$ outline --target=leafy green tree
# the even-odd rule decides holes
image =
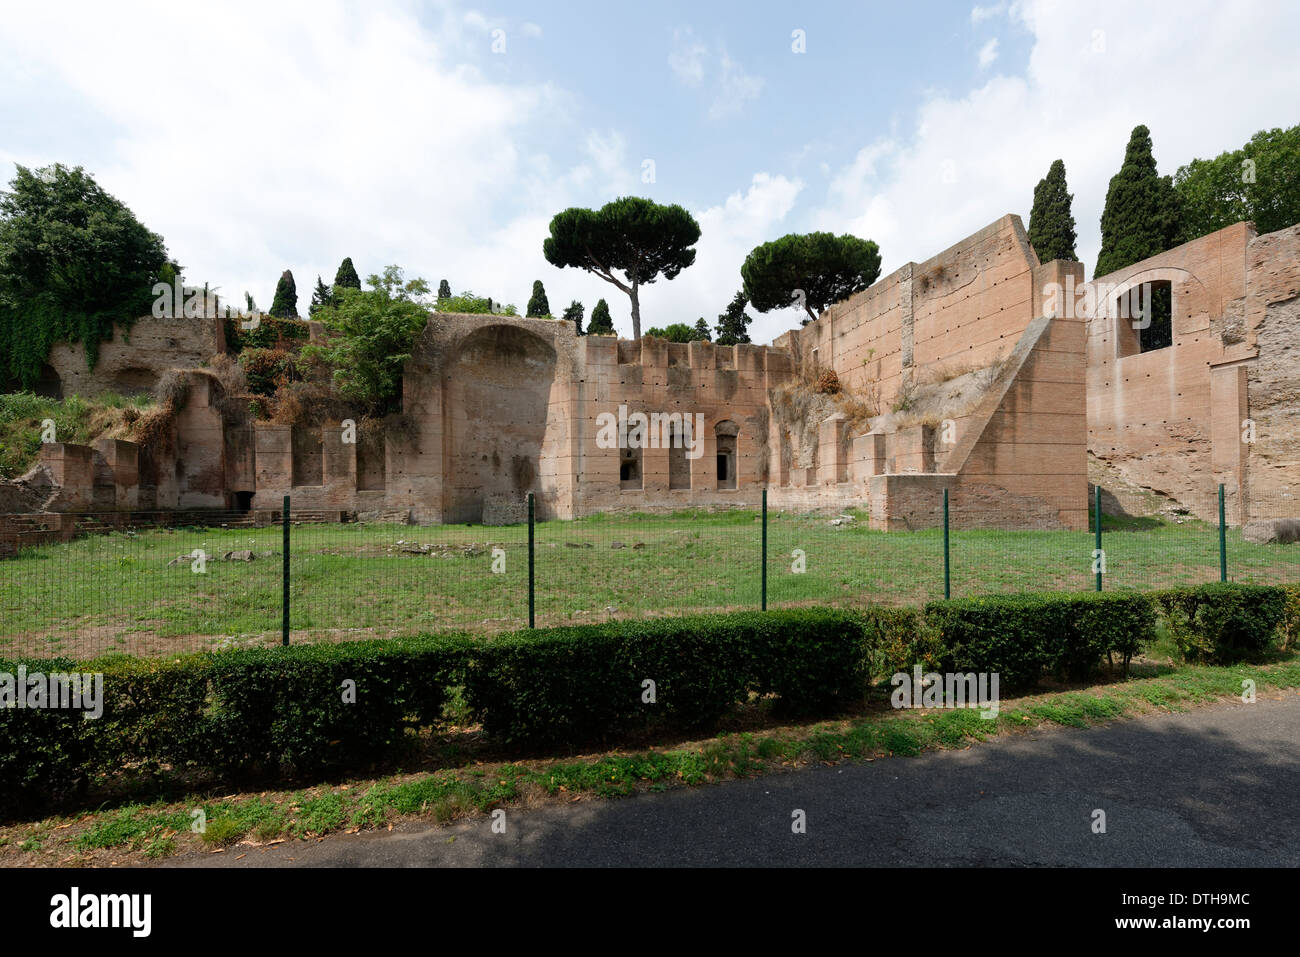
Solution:
[[[439,285],[437,298],[442,299],[447,299],[451,298],[452,294],[448,280],[442,279]]]
[[[509,304],[494,310],[492,298],[488,297],[479,297],[468,289],[455,296],[438,298],[435,308],[437,312],[448,313],[479,314],[491,314],[495,312],[499,314],[514,316],[518,314],[516,306]]]
[[[556,215],[550,223],[550,235],[543,243],[544,258],[555,266],[581,268],[607,281],[628,295],[630,299],[634,339],[641,337],[639,288],[662,278],[671,280],[695,261],[696,252],[693,247],[700,235],[699,225],[686,209],[678,205],[664,206],[643,198],[625,197],[610,202],[598,210],[571,208]]]
[[[297,300],[296,285],[291,271],[286,269],[282,274],[277,284],[269,315],[279,318],[297,318]]]
[[[311,303],[309,307],[309,316],[314,318],[320,309],[332,303],[332,293],[330,287],[325,286],[318,273],[318,279],[313,294]]]
[[[544,317],[550,315],[549,303],[541,280],[534,280],[531,296],[527,305],[526,317]]]
[[[1178,244],[1181,231],[1180,200],[1170,176],[1159,176],[1152,150],[1152,141],[1147,127],[1140,125],[1132,131],[1121,170],[1111,179],[1101,220],[1102,245],[1093,277],[1103,276],[1160,253]]]
[[[687,343],[699,337],[695,335],[695,330],[691,325],[684,323],[673,323],[664,328],[653,327],[645,334],[650,337],[658,338],[677,343]]]
[[[350,257],[346,257],[341,263],[334,279],[333,288],[338,289],[347,288],[362,289],[362,284]]]
[[[614,335],[615,331],[608,305],[605,299],[601,297],[593,309],[587,331],[587,335]]]
[[[1183,206],[1182,241],[1188,241],[1243,220],[1253,221],[1259,233],[1272,232],[1300,222],[1300,124],[1291,128],[1259,131],[1241,149],[1225,152],[1210,160],[1195,159],[1175,172],[1174,184]]]
[[[1039,181],[1035,189],[1027,238],[1043,264],[1057,259],[1077,262],[1075,221],[1072,213],[1072,195],[1068,192],[1064,162],[1059,159],[1053,161],[1045,178]]]
[[[733,345],[751,342],[747,329],[753,320],[744,310],[748,301],[743,291],[738,291],[724,311],[718,317],[718,321],[715,327],[717,334],[716,344],[721,345]]]
[[[423,279],[406,280],[400,267],[388,266],[382,274],[368,276],[369,289],[361,290],[345,287],[337,291],[337,301],[321,308],[315,317],[325,325],[328,334],[325,344],[307,346],[302,350],[305,357],[325,363],[331,370],[333,382],[339,395],[370,415],[383,415],[400,410],[403,365],[410,357],[414,342],[430,319],[426,298],[430,287]]]
[[[700,317],[694,327],[692,335],[692,340],[697,340],[710,341],[712,337],[710,329],[704,318]]]
[[[84,347],[88,367],[94,369],[100,342],[112,336],[114,322],[128,328],[136,318],[150,313],[155,299],[154,285],[165,281],[173,288],[181,267],[170,261],[162,238],[145,227],[123,203],[103,190],[83,168],[55,165],[34,171],[19,165],[8,191],[0,192],[0,380],[10,376],[29,389],[38,380],[52,344],[63,341],[80,342]]]
[[[837,237],[827,231],[807,234],[790,234],[759,246],[750,252],[741,268],[745,296],[756,309],[763,312],[801,304],[812,321],[826,307],[870,286],[879,275],[881,260],[877,243],[846,234]]]
[[[247,312],[251,314],[259,311],[255,301],[251,294],[252,293],[245,291],[246,308]]]
[[[583,328],[584,306],[580,301],[574,300],[570,304],[564,311],[562,318],[566,321],[574,323],[576,335],[580,336],[584,335]]]

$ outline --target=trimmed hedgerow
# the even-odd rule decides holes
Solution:
[[[759,695],[775,695],[778,710],[784,713],[816,713],[862,696],[870,679],[870,636],[866,633],[862,616],[851,612],[822,609],[796,609],[788,611],[756,612],[732,617],[748,643],[750,662],[750,690]]]
[[[409,729],[438,724],[449,690],[459,684],[470,641],[455,635],[200,654],[162,661],[117,656],[75,665],[66,660],[0,662],[0,672],[15,674],[22,663],[29,671],[99,673],[103,674],[103,715],[90,720],[77,710],[0,708],[0,807],[56,801],[84,787],[97,776],[129,770],[135,776],[149,776],[169,765],[173,770],[196,769],[230,777],[253,773],[317,774],[333,767],[369,763],[390,755]]]
[[[897,673],[910,671],[918,663],[927,673],[939,666],[943,649],[937,630],[929,623],[921,609],[873,607],[863,611],[864,639],[870,658],[870,670],[873,680],[883,680]]]
[[[774,695],[785,711],[811,711],[864,689],[866,672],[861,621],[851,613],[824,609],[797,609],[564,627],[507,635],[478,647],[466,675],[465,695],[469,708],[489,733],[506,741],[536,745],[598,740],[663,721],[688,728],[706,725],[752,693]]]
[[[33,806],[60,799],[82,788],[86,778],[85,769],[94,750],[90,725],[79,712],[46,708],[0,707],[0,809]],[[16,676],[23,665],[30,672],[71,672],[75,665],[68,659],[13,659],[0,661],[0,671]]]
[[[1288,594],[1282,587],[1225,583],[1212,584],[1163,590],[1152,595],[1161,609],[1168,630],[1186,661],[1218,664],[1229,664],[1262,652],[1267,648],[1286,618]]]
[[[73,710],[0,708],[0,809],[56,803],[108,774],[124,781],[170,770],[234,778],[250,774],[302,776],[384,760],[400,752],[413,730],[440,725],[448,698],[459,688],[470,719],[507,744],[573,745],[661,727],[702,728],[753,696],[769,697],[785,713],[814,713],[860,699],[867,682],[921,664],[927,671],[998,672],[1004,686],[1030,685],[1046,672],[1083,678],[1110,655],[1126,663],[1154,637],[1157,605],[1188,658],[1227,662],[1264,649],[1285,620],[1287,590],[1263,586],[1211,585],[1155,593],[1014,595],[935,602],[922,611],[905,609],[802,609],[642,620],[521,632],[478,641],[461,635],[205,653],[160,661],[117,656],[79,664],[66,660],[0,661],[0,671],[103,673],[103,717],[89,721]]]
[[[1278,630],[1280,639],[1280,650],[1285,652],[1296,648],[1300,641],[1300,585],[1288,584],[1281,587],[1285,596],[1284,614]]]
[[[203,717],[210,745],[203,757],[210,766],[232,773],[274,771],[285,765],[301,773],[369,762],[391,753],[410,730],[439,723],[449,688],[459,683],[470,641],[458,636],[237,651],[206,656],[210,700]]]
[[[1155,614],[1149,598],[1139,593],[1006,595],[932,602],[926,606],[926,621],[937,629],[941,645],[940,668],[945,671],[998,673],[1003,684],[1010,686],[1033,685],[1046,671],[1081,680],[1097,668],[1103,656],[1118,654],[1125,663],[1155,636]]]

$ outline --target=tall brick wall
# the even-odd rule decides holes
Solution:
[[[873,382],[878,383],[881,403],[887,408],[896,401],[906,379],[942,375],[959,369],[985,367],[1010,351],[1034,315],[1033,272],[1039,265],[1018,216],[1008,215],[922,263],[909,263],[847,300],[829,307],[815,322],[778,338],[773,345],[784,348],[800,361],[832,368],[848,390],[864,394]]]
[[[1132,483],[1169,495],[1206,520],[1216,520],[1215,486],[1225,484],[1231,522],[1287,510],[1286,497],[1300,491],[1300,379],[1295,342],[1300,330],[1300,226],[1258,237],[1250,223],[1238,223],[1091,282],[1101,309],[1088,322],[1088,406],[1089,450]],[[1117,295],[1139,283],[1168,281],[1173,295],[1171,347],[1137,353],[1133,323],[1113,306]],[[1254,423],[1255,443],[1246,442],[1249,421]]]

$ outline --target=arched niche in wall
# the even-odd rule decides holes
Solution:
[[[538,488],[550,397],[558,358],[553,345],[529,330],[485,317],[483,326],[465,335],[456,345],[453,358],[444,369],[444,521],[451,523],[481,523],[484,504],[490,496],[521,497]]]

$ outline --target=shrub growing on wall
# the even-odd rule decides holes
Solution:
[[[28,389],[38,380],[52,344],[65,340],[84,344],[88,368],[94,368],[100,342],[111,337],[115,321],[125,327],[152,309],[154,284],[180,270],[170,261],[162,238],[142,225],[124,204],[100,188],[80,166],[72,169],[59,164],[35,171],[20,166],[8,192],[0,193],[0,379],[10,376]]]
[[[286,382],[295,377],[293,356],[285,350],[269,348],[250,348],[244,350],[239,357],[240,365],[245,375],[249,392],[264,396],[272,396],[281,382]]]
[[[324,323],[329,333],[326,344],[303,349],[305,357],[322,361],[331,369],[333,384],[340,397],[360,407],[365,413],[378,416],[400,411],[402,369],[411,352],[415,340],[429,320],[428,283],[422,279],[405,280],[400,266],[388,266],[383,275],[368,276],[369,290],[335,289],[337,302],[318,311],[316,318]]]

